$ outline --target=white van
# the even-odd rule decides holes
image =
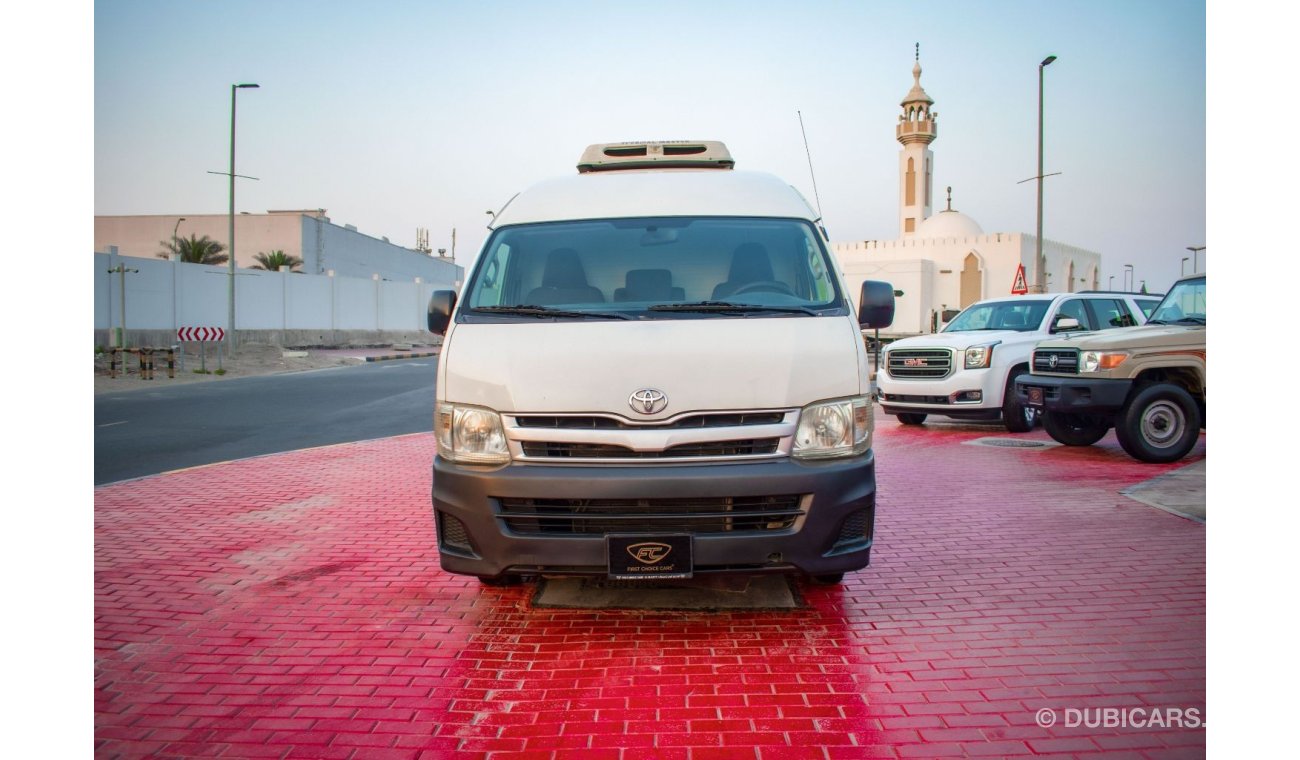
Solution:
[[[794,188],[770,175],[736,171],[724,144],[704,141],[596,145],[584,152],[578,174],[540,184],[514,197],[499,213],[460,294],[439,290],[429,302],[429,330],[445,336],[437,373],[433,502],[442,568],[500,586],[531,575],[576,574],[625,579],[683,578],[706,573],[796,572],[829,583],[868,564],[873,535],[875,492],[870,385],[861,327],[886,327],[893,318],[893,291],[889,283],[867,282],[856,299],[846,292],[817,216]]]

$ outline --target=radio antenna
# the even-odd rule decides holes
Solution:
[[[819,218],[822,216],[822,211],[813,166],[803,121],[801,111],[797,111],[799,120],[810,171]]]

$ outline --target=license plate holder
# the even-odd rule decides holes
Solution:
[[[1027,387],[1028,403],[1031,406],[1040,407],[1044,405],[1044,390],[1042,387],[1030,386]]]
[[[609,578],[618,580],[685,579],[693,577],[693,540],[690,534],[611,534],[606,536],[607,569]]]

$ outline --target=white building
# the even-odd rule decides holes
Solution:
[[[903,100],[895,137],[901,145],[899,167],[899,238],[892,240],[869,240],[832,243],[832,250],[841,267],[851,294],[855,297],[863,280],[885,280],[904,293],[897,300],[896,319],[886,335],[906,335],[937,331],[954,313],[978,300],[1010,294],[1021,265],[1032,289],[1036,236],[1017,232],[986,233],[974,219],[951,208],[951,188],[945,210],[932,214],[934,157],[929,145],[936,139],[938,113],[931,110],[934,102],[920,85],[921,68],[918,57],[913,69],[914,84]],[[1049,291],[1066,292],[1099,288],[1101,254],[1045,239],[1042,247]]]

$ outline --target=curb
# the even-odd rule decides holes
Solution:
[[[419,358],[437,357],[439,354],[438,350],[431,352],[411,352],[399,354],[372,356],[365,357],[365,362],[372,362]]]

